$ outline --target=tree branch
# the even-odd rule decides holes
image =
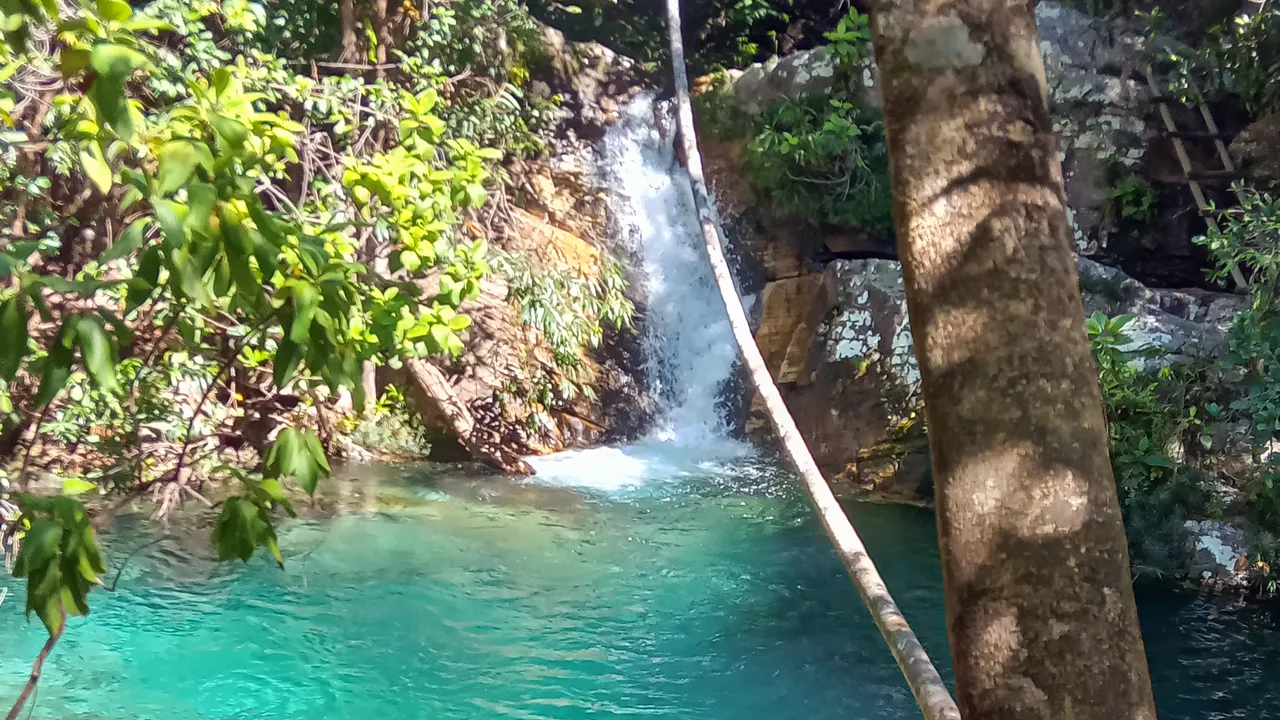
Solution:
[[[46,642],[34,661],[29,677],[14,705],[6,717],[6,720],[16,720],[38,684],[44,663],[65,630],[66,624],[66,614],[63,610],[61,625],[56,633],[51,633]]]

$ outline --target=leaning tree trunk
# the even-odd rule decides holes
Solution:
[[[895,221],[931,443],[949,631],[960,707],[965,718],[987,720],[1154,720],[1155,710],[1131,586],[1126,543],[1108,450],[1099,386],[1087,341],[1060,166],[1045,94],[1045,79],[1032,7],[1028,0],[878,0],[872,7],[872,28],[889,146]]]
[[[695,133],[681,33],[679,0],[667,0],[668,21],[677,103],[677,124],[680,146],[691,181],[694,200],[713,273],[729,318],[734,337],[749,373],[752,386],[760,395],[785,453],[800,474],[826,532],[902,672],[926,720],[961,720],[954,700],[890,594],[859,537],[820,472],[782,398],[757,347],[723,252],[721,227],[706,186]]]

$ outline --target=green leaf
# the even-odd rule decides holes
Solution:
[[[154,199],[152,203],[155,217],[160,226],[165,240],[165,244],[171,248],[183,247],[186,241],[186,233],[184,227],[184,217],[187,213],[187,208],[181,204],[168,200]]]
[[[1142,458],[1142,460],[1146,465],[1153,467],[1169,468],[1172,467],[1169,460],[1161,456],[1153,455],[1148,455]]]
[[[446,325],[441,324],[431,325],[429,333],[429,340],[428,345],[432,352],[436,354],[447,352],[450,344],[449,340],[453,335],[453,331]]]
[[[63,481],[62,490],[62,495],[72,496],[79,495],[97,489],[97,485],[82,479],[72,478],[68,478]]]
[[[487,193],[483,186],[478,184],[470,184],[466,186],[466,195],[468,202],[468,207],[473,208],[478,208],[484,205],[487,199]]]
[[[211,83],[216,95],[221,95],[226,92],[230,85],[233,78],[231,71],[228,67],[223,66],[214,70],[211,75]]]
[[[1130,323],[1137,317],[1133,314],[1126,314],[1115,317],[1108,322],[1108,328],[1112,333],[1117,333]]]
[[[309,339],[311,326],[320,298],[320,294],[314,286],[303,284],[294,284],[292,288],[293,317],[289,329],[289,339],[299,345],[305,345]]]
[[[297,371],[303,359],[304,353],[303,348],[289,337],[285,337],[279,344],[273,363],[273,378],[277,389],[285,387]]]
[[[43,407],[53,400],[63,388],[71,373],[71,369],[74,358],[73,332],[77,323],[75,317],[65,319],[46,356],[39,386],[36,397],[36,407]]]
[[[183,222],[184,227],[191,232],[207,234],[211,231],[210,222],[217,200],[217,192],[215,186],[201,182],[190,182],[186,188],[188,197],[189,211]]]
[[[237,558],[247,563],[252,556],[262,537],[267,526],[265,516],[260,507],[249,498],[236,496],[226,499],[221,513],[215,525],[212,538],[219,560],[224,561]]]
[[[162,254],[160,246],[154,244],[143,253],[134,277],[127,282],[126,312],[131,312],[148,300],[153,295],[157,285],[160,269],[162,265]]]
[[[447,324],[451,330],[459,332],[466,330],[471,326],[472,322],[471,318],[467,315],[459,314],[449,320]]]
[[[135,186],[129,185],[120,201],[120,211],[126,210],[139,200],[144,197],[144,192]]]
[[[190,140],[173,140],[164,144],[158,152],[157,190],[160,194],[167,195],[176,191],[191,179],[200,160],[200,156]]]
[[[171,276],[169,282],[170,289],[180,296],[185,298],[197,307],[207,306],[211,300],[208,288],[206,287],[201,269],[185,247],[170,253],[167,264]]]
[[[21,296],[13,296],[0,305],[0,378],[9,383],[15,378],[23,360],[28,353],[28,332],[29,312]]]
[[[145,239],[145,232],[147,224],[147,220],[138,220],[129,225],[109,248],[99,256],[98,263],[104,264],[130,255],[138,250],[142,245]]]
[[[302,434],[305,445],[316,467],[326,476],[332,471],[328,461],[322,444],[318,436],[314,432],[307,430]]]
[[[89,66],[90,60],[90,51],[83,49],[64,48],[60,53],[59,63],[60,71],[64,78],[70,79],[76,76]]]
[[[264,537],[263,544],[282,569],[284,566],[284,559],[278,544],[278,540],[273,530]]]
[[[133,119],[125,93],[125,78],[102,75],[94,80],[89,92],[89,96],[95,107],[101,121],[112,128],[121,138],[129,139],[134,133]]]
[[[103,154],[101,149],[97,143],[90,143],[85,150],[80,151],[80,159],[86,174],[101,193],[105,194],[109,192],[113,184],[113,173]]]
[[[102,390],[113,393],[119,389],[115,369],[116,363],[115,350],[99,319],[82,316],[77,323],[77,331],[82,359],[87,370],[94,383]]]
[[[64,530],[60,523],[50,518],[41,517],[33,520],[22,541],[20,550],[14,566],[13,573],[15,577],[27,577],[50,563],[58,553]]]
[[[140,17],[129,20],[122,25],[123,29],[135,33],[150,33],[160,31],[169,31],[174,29],[170,23],[157,19],[144,17]]]
[[[97,6],[100,14],[107,19],[116,22],[123,22],[129,20],[132,15],[132,9],[128,3],[121,0],[97,0]]]
[[[90,63],[94,70],[102,77],[121,80],[126,78],[136,70],[146,66],[149,62],[146,56],[133,49],[120,45],[108,43],[99,43],[92,48],[90,59]]]
[[[402,266],[406,270],[411,273],[415,272],[421,267],[422,262],[419,256],[415,251],[407,250],[400,253],[399,259]]]
[[[319,478],[329,474],[330,470],[318,437],[311,431],[301,432],[295,428],[287,427],[280,432],[264,463],[264,476],[268,478],[293,477],[308,494],[314,494]]]
[[[230,147],[237,150],[242,147],[249,134],[249,128],[237,120],[215,113],[211,113],[210,121],[218,137]]]

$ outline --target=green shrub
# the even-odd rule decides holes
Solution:
[[[1280,73],[1280,9],[1265,3],[1260,12],[1236,15],[1210,29],[1196,48],[1175,50],[1165,48],[1157,51],[1155,59],[1173,67],[1167,78],[1169,90],[1182,100],[1195,102],[1235,95],[1256,115],[1264,115],[1280,108],[1280,84],[1274,80]],[[1154,40],[1161,31],[1168,32],[1171,20],[1158,9],[1140,15],[1150,27],[1150,39]]]
[[[856,227],[877,231],[889,229],[892,223],[892,197],[888,177],[888,159],[882,123],[874,113],[860,107],[848,97],[843,95],[829,98],[807,98],[777,103],[765,110],[759,122],[759,130],[747,143],[746,164],[754,184],[781,210],[813,222]]]

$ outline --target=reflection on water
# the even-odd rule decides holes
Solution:
[[[368,470],[357,480],[330,484],[319,504],[321,517],[291,523],[282,534],[289,563],[284,572],[259,559],[247,566],[211,562],[206,529],[178,531],[138,556],[113,594],[95,593],[93,617],[75,622],[48,665],[33,718],[327,718],[332,719],[673,717],[682,719],[761,718],[916,718],[919,714],[860,602],[804,503],[767,464],[741,457],[664,483],[592,481],[585,490],[419,470]],[[1140,596],[1162,718],[1280,718],[1280,698],[1271,679],[1280,668],[1280,631],[1263,611],[1234,611],[1207,600],[1157,593]],[[915,508],[855,504],[850,510],[889,584],[935,659],[947,670],[939,572],[931,517]],[[0,695],[14,697],[43,638],[40,626],[25,624],[13,597],[0,608]],[[160,530],[128,520],[108,537],[112,557],[119,557]],[[607,475],[609,454],[588,458]],[[562,485],[583,484],[552,472]]]

